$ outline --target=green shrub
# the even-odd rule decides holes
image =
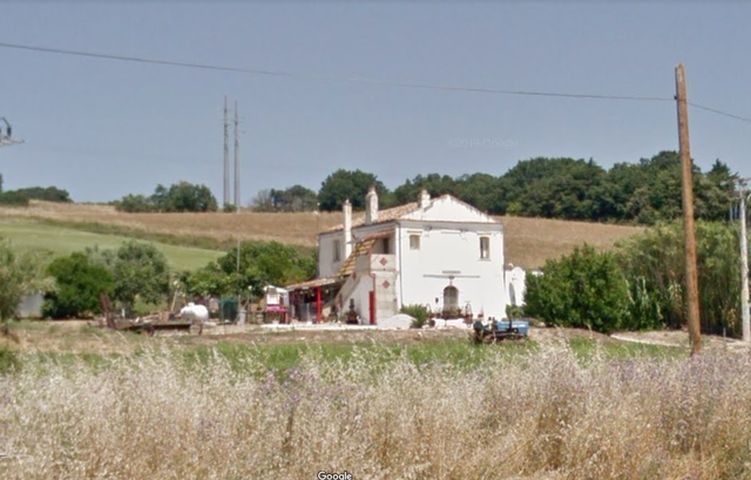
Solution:
[[[401,307],[401,312],[414,318],[411,325],[411,328],[423,328],[426,324],[430,316],[430,310],[426,306],[418,304],[412,305],[405,305]]]
[[[112,276],[105,266],[92,262],[85,254],[76,252],[69,256],[56,259],[50,264],[47,270],[49,275],[54,278],[56,286],[54,290],[46,294],[42,312],[45,317],[60,318],[80,317],[101,312],[100,297],[102,293],[112,294],[114,284]]]
[[[548,260],[543,268],[543,276],[527,276],[527,288],[525,313],[543,320],[550,325],[584,328],[606,333],[622,328],[628,315],[628,285],[614,254],[606,252],[601,253],[589,246],[575,249],[573,253],[558,260]]]

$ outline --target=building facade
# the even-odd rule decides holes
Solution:
[[[374,324],[399,312],[402,306],[420,304],[447,318],[456,318],[467,315],[504,318],[507,302],[504,275],[504,238],[502,225],[490,216],[449,195],[432,198],[423,190],[417,202],[379,211],[377,194],[372,188],[366,199],[366,211],[363,217],[353,220],[351,207],[347,201],[343,208],[343,221],[341,227],[319,234],[319,277],[342,283],[333,302],[339,312],[356,312],[360,323]]]

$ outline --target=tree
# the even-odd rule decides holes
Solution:
[[[192,295],[226,295],[241,292],[256,297],[261,295],[263,287],[268,284],[284,285],[309,279],[315,275],[317,264],[315,253],[306,254],[294,247],[275,242],[251,242],[241,243],[239,269],[238,271],[237,249],[230,249],[225,255],[201,270],[183,275],[181,279],[188,293]]]
[[[601,206],[596,193],[600,191],[606,172],[592,160],[565,158],[549,158],[539,157],[520,162],[501,177],[498,188],[500,198],[493,201],[500,213],[528,216],[555,218],[589,220],[598,219]]]
[[[622,328],[628,314],[628,289],[626,281],[614,254],[607,252],[597,252],[593,247],[586,246],[575,249],[573,253],[558,260],[550,260],[545,263],[542,276],[527,276],[527,285],[525,313],[544,320],[548,324],[554,325],[585,328],[607,333]]]
[[[417,175],[411,180],[408,179],[394,190],[394,195],[398,204],[402,204],[417,201],[419,195],[422,190],[427,190],[431,196],[437,196],[445,194],[457,194],[457,181],[447,175],[441,175],[437,173],[431,173],[427,175]]]
[[[172,185],[166,195],[166,203],[160,210],[168,212],[204,212],[217,210],[217,202],[209,188],[204,185],[195,185],[184,181]]]
[[[278,189],[262,190],[257,193],[253,201],[253,207],[256,211],[279,212],[290,212],[313,211],[317,209],[318,203],[317,194],[313,191],[300,185],[295,185],[282,190]]]
[[[165,256],[151,244],[132,241],[124,243],[113,255],[106,255],[105,257],[114,278],[113,296],[128,312],[132,312],[137,297],[148,303],[155,303],[164,299],[169,290],[169,272]]]
[[[51,186],[46,187],[29,187],[15,190],[15,192],[26,196],[30,199],[54,202],[68,203],[72,202],[69,194],[66,190]]]
[[[0,238],[0,321],[3,325],[3,331],[7,334],[9,327],[9,321],[15,316],[17,308],[23,296],[47,288],[49,281],[45,276],[40,258],[30,253],[18,254],[12,247],[9,241]]]
[[[92,262],[84,253],[76,252],[69,256],[56,259],[48,266],[47,273],[55,280],[55,289],[46,293],[43,312],[46,317],[59,318],[80,317],[101,311],[100,295],[104,293],[111,295],[114,288],[114,283],[111,273],[103,265]]]
[[[155,210],[155,206],[150,202],[148,198],[143,195],[137,194],[138,195],[128,194],[122,198],[119,202],[116,203],[116,208],[121,211],[128,212],[149,212]]]
[[[182,181],[176,184],[171,185],[169,189],[160,184],[155,189],[154,193],[148,197],[130,194],[125,196],[119,201],[114,202],[116,208],[121,211],[134,212],[204,212],[217,210],[217,202],[209,188],[204,185],[197,185]]]
[[[354,171],[339,169],[325,179],[318,194],[318,198],[321,210],[328,211],[340,210],[345,200],[349,198],[354,209],[365,209],[365,197],[371,186],[375,186],[379,199],[381,207],[389,207],[393,202],[393,197],[380,180],[373,174],[364,172],[358,169]]]
[[[639,312],[645,312],[660,323],[677,329],[685,324],[683,227],[680,222],[653,226],[642,234],[627,240],[620,245],[618,257],[624,274],[629,280],[631,296],[642,309],[632,314],[636,323],[644,322],[636,318]],[[738,234],[735,228],[726,224],[700,221],[697,225],[697,252],[700,292],[701,327],[704,332],[736,336],[740,334],[739,322],[740,274],[738,246]]]

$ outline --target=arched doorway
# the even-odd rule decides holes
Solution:
[[[452,285],[446,286],[443,291],[443,309],[444,313],[456,314],[459,310],[459,292],[457,288]]]

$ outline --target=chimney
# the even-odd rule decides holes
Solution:
[[[350,256],[352,249],[352,206],[349,199],[346,199],[343,205],[343,224],[344,246],[344,259],[346,259]]]
[[[365,224],[369,224],[374,223],[378,221],[378,196],[375,189],[375,186],[371,186],[366,196],[365,202],[366,206]]]
[[[419,205],[419,207],[423,209],[427,208],[430,204],[431,197],[427,190],[423,189],[420,193],[418,201]]]

